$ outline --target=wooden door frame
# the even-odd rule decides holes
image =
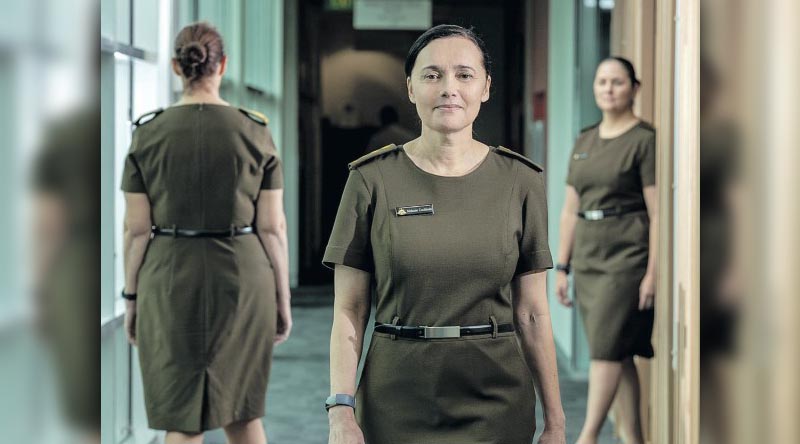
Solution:
[[[674,305],[673,286],[673,242],[674,224],[673,179],[674,83],[675,25],[674,21],[675,0],[657,1],[655,17],[656,21],[654,91],[654,124],[657,128],[657,177],[659,205],[659,229],[658,258],[659,270],[656,295],[656,311],[654,345],[656,352],[651,370],[650,405],[650,441],[657,443],[673,443],[674,402],[672,394],[675,386],[673,364],[673,337],[674,330],[673,309]]]
[[[674,223],[674,281],[673,297],[677,297],[677,317],[675,325],[677,331],[676,368],[675,383],[672,391],[675,397],[673,428],[675,434],[672,442],[680,444],[693,444],[698,442],[699,436],[699,224],[699,65],[700,36],[699,32],[700,10],[700,0],[677,0],[675,11],[676,22],[675,31],[675,144],[674,199],[672,219]]]

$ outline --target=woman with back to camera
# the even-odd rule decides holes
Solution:
[[[654,316],[653,308],[656,280],[657,208],[655,180],[655,129],[635,116],[632,105],[640,83],[630,62],[623,58],[611,57],[598,64],[594,81],[595,100],[604,115],[600,123],[582,131],[575,145],[569,168],[565,201],[561,216],[559,257],[556,288],[561,304],[570,307],[567,275],[574,269],[575,297],[579,306],[590,348],[591,362],[586,420],[577,444],[595,444],[612,402],[617,396],[619,408],[618,425],[626,444],[644,444],[639,411],[640,390],[637,371],[633,361],[635,355],[650,358],[654,353],[650,342]]]
[[[257,113],[231,106],[219,97],[219,88],[227,63],[220,34],[209,23],[197,23],[184,27],[176,36],[173,70],[183,81],[184,90],[180,101],[165,109],[154,111],[137,120],[121,184],[126,198],[125,234],[125,288],[122,296],[127,299],[125,324],[130,343],[138,346],[149,427],[167,431],[166,444],[202,443],[203,431],[223,427],[231,444],[266,443],[262,422],[273,345],[288,339],[291,324],[286,225],[283,207],[281,167],[265,117]]]
[[[323,263],[335,269],[335,300],[331,344],[331,395],[328,399],[331,444],[459,443],[482,444],[531,444],[535,433],[535,385],[544,406],[545,427],[539,442],[545,444],[565,443],[565,420],[560,398],[556,360],[546,293],[545,270],[553,266],[547,240],[547,212],[542,169],[525,157],[501,147],[491,147],[473,139],[472,127],[482,103],[489,99],[491,80],[489,58],[482,41],[470,30],[451,25],[439,25],[425,32],[411,47],[406,63],[408,97],[415,105],[422,124],[421,136],[401,146],[390,145],[353,161]],[[374,278],[377,290],[376,323],[356,395],[356,376],[370,305],[370,282]]]

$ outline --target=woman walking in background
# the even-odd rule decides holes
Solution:
[[[576,142],[570,163],[565,202],[561,216],[557,280],[557,293],[562,305],[570,306],[567,275],[574,269],[575,297],[580,310],[590,348],[591,362],[586,420],[577,444],[594,444],[616,395],[620,407],[618,425],[626,444],[644,444],[639,411],[640,388],[637,371],[633,361],[635,355],[650,358],[654,353],[650,342],[654,316],[653,305],[656,281],[656,240],[658,213],[655,183],[655,129],[634,115],[633,104],[639,85],[632,63],[622,58],[612,57],[601,62],[597,68],[594,84],[595,101],[603,113],[602,122],[583,131]]]
[[[228,63],[218,31],[205,22],[185,26],[176,37],[173,70],[183,80],[184,94],[176,104],[138,118],[121,183],[126,199],[125,234],[125,267],[126,329],[130,342],[138,346],[149,427],[167,431],[166,444],[201,443],[206,430],[223,427],[231,444],[266,444],[262,421],[273,346],[289,338],[291,322],[286,225],[282,199],[282,172],[266,119],[258,113],[231,106],[219,97],[219,85]]]

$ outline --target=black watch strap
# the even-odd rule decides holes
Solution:
[[[570,274],[571,270],[571,268],[570,264],[557,264],[556,267],[555,267],[557,271],[562,271],[566,273],[566,274]]]
[[[126,293],[124,289],[123,289],[121,293],[121,297],[124,299],[132,301],[136,301],[137,297],[137,294],[135,293]]]
[[[326,399],[325,406],[326,411],[335,406],[340,405],[348,406],[355,409],[355,399],[353,396],[346,394],[336,394],[330,396]]]

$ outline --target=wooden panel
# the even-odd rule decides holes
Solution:
[[[800,436],[800,382],[797,373],[800,360],[800,328],[797,321],[800,316],[800,303],[797,296],[800,285],[800,274],[796,273],[800,265],[800,236],[797,229],[800,218],[800,202],[795,191],[800,185],[796,167],[800,164],[798,115],[800,115],[800,90],[797,86],[797,75],[800,68],[800,28],[796,25],[800,13],[800,4],[795,0],[772,0],[764,5],[767,26],[765,42],[768,52],[768,68],[765,83],[767,112],[764,117],[766,148],[759,170],[768,172],[763,196],[778,196],[772,203],[765,206],[768,213],[761,223],[770,228],[760,232],[765,233],[766,263],[762,265],[765,286],[769,289],[759,300],[766,313],[761,330],[768,332],[767,337],[759,340],[770,352],[771,371],[769,375],[769,402],[764,428],[770,431],[772,436],[764,436],[768,442],[796,442]]]
[[[677,8],[678,14],[676,32],[676,114],[675,123],[677,130],[675,161],[676,196],[675,203],[675,257],[686,259],[675,262],[675,280],[679,293],[678,327],[682,340],[677,351],[678,357],[679,375],[677,383],[677,409],[675,442],[689,444],[698,443],[699,379],[699,271],[696,260],[699,256],[699,102],[699,0],[678,0]]]
[[[654,40],[654,111],[653,122],[657,129],[657,179],[659,199],[659,244],[658,259],[659,269],[657,286],[654,337],[655,356],[652,367],[652,383],[650,389],[651,407],[649,441],[653,443],[673,443],[673,411],[672,392],[674,385],[674,376],[672,364],[673,338],[673,271],[672,267],[673,241],[673,108],[674,86],[673,82],[674,64],[674,0],[659,1],[655,10],[656,36]]]

